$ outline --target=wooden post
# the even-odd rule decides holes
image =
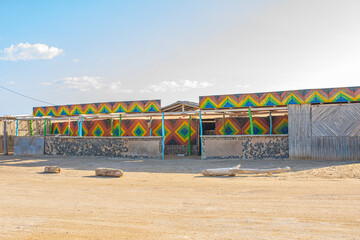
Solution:
[[[46,135],[46,130],[47,118],[45,118],[44,121],[44,138]]]
[[[225,114],[223,114],[223,135],[226,135],[225,128]]]
[[[81,116],[80,127],[79,132],[79,136],[82,137],[83,136],[82,131],[83,120],[83,116]]]
[[[164,117],[164,113],[162,113],[162,131],[163,139],[162,144],[163,142],[162,146],[163,144],[162,153],[162,159],[164,159],[165,145],[165,136],[166,138],[165,134],[166,136],[165,131],[165,126]]]
[[[250,129],[251,135],[254,135],[253,126],[253,122],[252,118],[251,109],[250,108],[248,109],[250,124]]]
[[[32,127],[33,123],[33,121],[31,118],[30,123],[30,132],[31,136],[35,135],[33,133],[33,125]]]
[[[118,131],[118,136],[121,137],[121,127],[122,119],[121,114],[119,114],[119,118]]]
[[[49,134],[52,134],[52,125],[51,120],[48,121],[49,125]]]
[[[201,110],[199,110],[199,114],[200,128],[200,144],[201,158],[203,161],[203,156],[202,141],[203,130],[202,121],[201,114]]]
[[[269,112],[270,126],[270,136],[272,133],[272,118],[271,111]]]
[[[111,136],[113,137],[114,136],[113,133],[113,118],[111,118]]]
[[[4,138],[3,143],[3,153],[4,155],[8,155],[8,151],[7,136],[7,122],[8,121],[4,120],[4,127],[3,140]]]
[[[71,133],[71,126],[70,119],[69,117],[68,123],[68,127],[67,132],[69,136]]]
[[[149,136],[152,136],[152,117],[150,117],[150,131]]]
[[[191,155],[191,121],[192,119],[190,114],[189,118],[189,122],[188,133],[188,153],[190,157]]]
[[[19,124],[19,120],[17,118],[16,125],[16,136],[18,136],[18,130]]]

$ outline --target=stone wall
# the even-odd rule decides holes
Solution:
[[[202,136],[203,159],[224,158],[253,159],[276,158],[274,159],[284,158],[288,158],[289,156],[288,138],[287,135],[235,135],[231,136]]]
[[[165,154],[168,155],[172,155],[183,154],[186,156],[188,155],[188,151],[189,151],[188,145],[165,145]],[[191,145],[191,155],[198,155],[198,145]]]
[[[15,136],[14,143],[14,155],[44,155],[44,137],[27,137],[23,136],[19,137],[20,136]]]
[[[118,157],[132,158],[155,158],[160,159],[162,152],[162,137],[80,137],[58,136],[45,137],[45,154],[50,155],[88,156]]]

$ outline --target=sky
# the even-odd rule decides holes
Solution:
[[[161,99],[163,107],[179,100],[198,101],[198,96],[333,87],[360,86],[360,1],[354,0],[191,0],[163,1],[159,0],[113,1],[108,0],[50,1],[0,0],[0,88],[0,115],[32,114],[32,107],[40,106],[117,101]],[[26,98],[13,93],[14,92],[33,98]]]

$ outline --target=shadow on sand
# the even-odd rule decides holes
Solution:
[[[359,161],[343,161],[309,160],[283,159],[267,159],[259,160],[253,159],[249,160],[227,159],[221,159],[201,160],[200,158],[190,157],[192,158],[184,157],[183,158],[168,156],[165,160],[157,159],[138,159],[113,158],[74,156],[51,156],[47,155],[37,156],[26,156],[0,155],[0,166],[25,167],[34,167],[57,166],[63,169],[82,170],[94,170],[99,167],[114,168],[119,168],[126,172],[139,172],[162,173],[180,173],[199,174],[203,169],[215,168],[232,167],[240,163],[242,168],[273,168],[290,166],[293,171],[297,171],[313,169],[332,166],[338,166],[359,163]],[[238,175],[237,177],[258,176],[253,174]],[[40,174],[53,174],[51,173],[45,173],[37,172]],[[265,174],[260,174],[261,177],[268,176]],[[95,176],[84,176],[87,177],[97,177]],[[222,177],[225,178],[234,178],[232,177]]]

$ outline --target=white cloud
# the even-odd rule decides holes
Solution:
[[[203,81],[203,82],[188,80],[182,80],[178,82],[172,81],[163,81],[157,84],[149,85],[147,89],[142,89],[141,92],[164,92],[168,91],[173,92],[182,91],[186,91],[192,89],[196,89],[209,87],[213,85],[212,83]]]
[[[102,88],[104,84],[103,85],[103,81],[101,77],[94,77],[85,76],[81,77],[66,77],[58,81],[66,88],[72,89],[76,89],[82,91],[97,90]]]
[[[44,81],[46,82],[41,82],[42,85],[47,85],[45,86],[53,85],[53,82],[48,82]]]
[[[17,82],[13,81],[10,81],[5,84],[12,85],[13,85]]]
[[[77,63],[80,62],[80,59],[76,58],[72,60],[73,63]]]
[[[121,85],[123,84],[119,81],[105,81],[103,77],[102,77],[81,76],[83,77],[66,77],[59,80],[52,81],[48,82],[43,82],[40,84],[48,86],[51,85],[56,85],[63,89],[68,88],[66,89],[71,89],[78,90],[82,92],[90,91],[94,90],[107,89],[116,92],[130,93],[133,91],[130,89],[123,89]]]
[[[16,61],[19,60],[29,60],[48,59],[52,59],[55,57],[60,55],[63,51],[62,49],[55,47],[50,47],[44,44],[39,43],[35,44],[31,44],[27,42],[25,43],[20,43],[17,45],[12,45],[8,48],[4,48],[3,50],[0,50],[0,60]]]

